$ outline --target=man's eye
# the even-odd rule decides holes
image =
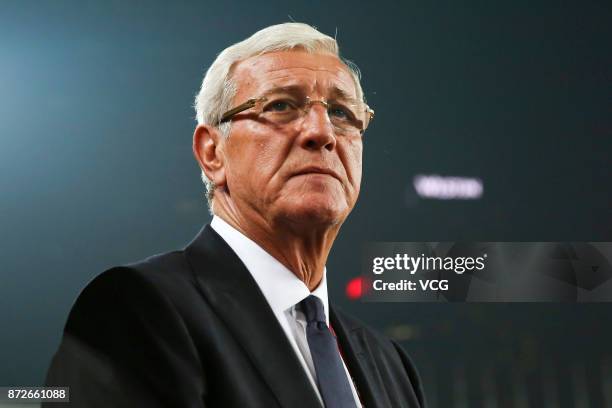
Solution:
[[[350,111],[342,107],[336,106],[331,106],[329,110],[329,115],[337,118],[346,120],[351,118],[351,114]]]
[[[290,102],[282,100],[278,100],[280,101],[274,101],[267,105],[265,109],[265,110],[270,111],[283,112],[291,110],[293,106]]]

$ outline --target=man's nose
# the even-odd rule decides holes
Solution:
[[[313,104],[305,114],[302,123],[300,135],[300,144],[305,148],[311,150],[317,150],[323,148],[331,151],[335,148],[336,142],[336,137],[332,123],[330,121],[326,108],[320,104]]]

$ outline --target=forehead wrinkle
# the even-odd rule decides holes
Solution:
[[[350,96],[346,98],[356,100],[357,87],[351,75],[344,65],[324,66],[313,66],[311,61],[291,61],[267,58],[270,54],[255,57],[250,61],[244,60],[239,63],[234,74],[234,79],[242,78],[237,94],[242,94],[242,97],[252,97],[246,94],[260,92],[279,86],[287,86],[287,83],[283,83],[285,79],[290,78],[289,85],[297,84],[302,85],[312,93],[321,82],[330,83],[340,91],[333,96]],[[322,65],[332,65],[327,61],[323,61]],[[305,66],[301,64],[311,64],[311,66]],[[329,88],[324,91],[330,93]],[[322,74],[323,78],[319,78]]]
[[[341,72],[345,72],[344,71],[343,69],[330,69],[323,67],[315,67],[315,68],[300,66],[296,66],[294,67],[277,67],[279,68],[270,67],[272,68],[265,71],[268,72],[272,72],[291,69],[300,69],[312,71],[323,71],[328,72],[334,74]]]
[[[343,85],[347,85],[342,80],[338,81],[326,79],[322,81],[317,78],[301,81],[293,76],[291,75],[286,75],[272,79],[272,83],[265,81],[258,87],[261,92],[285,91],[290,92],[312,93],[326,82],[331,82],[331,86],[323,89],[326,95],[337,98],[356,100],[354,94],[355,88],[352,92],[346,89]],[[349,84],[354,88],[354,85],[351,81]],[[283,81],[283,79],[288,79],[288,81]]]
[[[252,77],[259,77],[263,82],[272,80],[273,81],[280,80],[284,78],[295,78],[299,79],[302,75],[294,73],[289,72],[279,75],[272,75],[266,78],[265,75],[255,75]],[[354,88],[354,83],[350,77],[344,78],[344,75],[341,75],[339,71],[323,70],[311,70],[308,68],[298,68],[316,72],[319,71],[323,71],[331,73],[333,76],[332,78],[337,82],[352,84]],[[273,71],[267,71],[270,72],[286,71],[288,68],[280,68]],[[315,76],[313,81],[318,82],[319,78]],[[290,70],[295,68],[289,68],[289,69]],[[308,77],[309,80],[312,77]]]

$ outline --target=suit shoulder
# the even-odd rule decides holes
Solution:
[[[183,251],[174,251],[169,253],[158,254],[136,262],[110,268],[96,276],[88,283],[81,293],[81,297],[85,295],[90,296],[101,291],[112,292],[131,290],[139,288],[143,290],[147,287],[151,289],[157,289],[165,293],[170,292],[174,289],[191,281],[191,270],[185,258]]]
[[[160,277],[180,270],[180,262],[175,257],[181,254],[172,253],[154,257],[138,263],[111,268],[96,276],[81,292],[71,310],[65,326],[61,345],[53,359],[46,383],[70,385],[76,400],[85,400],[93,396],[107,398],[106,392],[121,393],[111,398],[131,398],[128,392],[140,392],[140,388],[159,390],[164,387],[175,392],[188,388],[185,394],[201,395],[201,362],[192,338],[183,317],[174,300],[175,295],[169,284],[159,284],[164,279],[168,282],[181,282],[181,276],[179,272],[172,277]],[[154,395],[148,390],[147,395],[139,396],[141,402]],[[189,365],[188,372],[193,375],[182,375],[185,368],[184,362]]]
[[[119,267],[119,269],[128,269],[139,275],[144,279],[151,281],[163,279],[183,279],[188,278],[191,270],[187,261],[183,250],[177,250],[175,251],[154,255],[145,259]]]
[[[121,266],[112,267],[96,276],[86,285],[77,298],[72,308],[67,325],[95,316],[111,313],[120,307],[133,309],[138,308],[145,308],[145,305],[172,305],[182,294],[186,294],[190,289],[194,291],[190,270],[182,251],[175,251],[153,256],[137,262]],[[83,315],[83,319],[78,318]]]
[[[85,286],[73,304],[64,328],[64,332],[95,348],[103,349],[133,343],[139,339],[144,342],[151,338],[175,337],[182,333],[188,338],[186,320],[195,306],[201,306],[197,288],[190,279],[191,273],[180,250],[152,257],[129,265],[113,267],[101,273]]]

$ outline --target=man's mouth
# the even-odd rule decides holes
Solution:
[[[314,166],[310,166],[305,168],[304,168],[294,173],[293,176],[313,174],[317,174],[328,175],[333,177],[340,181],[340,178],[338,174],[334,171],[330,169],[321,167]]]

